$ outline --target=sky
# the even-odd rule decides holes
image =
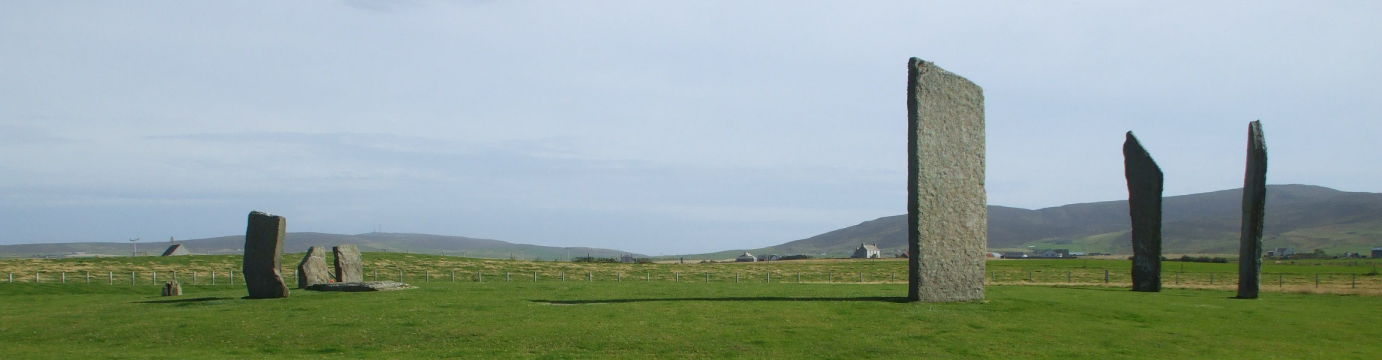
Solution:
[[[183,239],[243,234],[247,212],[260,209],[287,217],[290,230],[351,234],[375,231],[456,235],[553,246],[593,246],[658,255],[763,247],[905,212],[906,144],[905,73],[909,56],[929,60],[982,86],[986,99],[988,203],[1029,209],[1126,198],[1121,149],[1124,132],[1132,130],[1163,168],[1167,196],[1241,187],[1248,122],[1261,119],[1270,153],[1269,184],[1314,184],[1349,191],[1382,192],[1382,156],[1374,142],[1382,130],[1382,2],[1370,1],[761,1],[350,1],[281,2],[88,1],[3,1],[0,10],[0,244]]]

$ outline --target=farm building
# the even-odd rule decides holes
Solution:
[[[190,255],[190,253],[187,249],[183,244],[173,244],[168,247],[162,254],[161,256],[179,256]]]
[[[851,258],[881,258],[881,254],[876,244],[863,244],[861,243],[851,256]]]
[[[747,252],[746,252],[736,258],[736,262],[757,262],[758,260],[756,257],[751,254]]]
[[[1371,252],[1370,257],[1375,259],[1378,258],[1382,258],[1382,247],[1376,247],[1371,250]]]

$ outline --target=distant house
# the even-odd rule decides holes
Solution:
[[[756,257],[751,254],[747,252],[746,252],[736,258],[736,262],[756,262],[758,261],[757,257]]]
[[[168,247],[162,254],[161,256],[181,256],[190,255],[190,253],[187,249],[183,244],[173,244]]]
[[[1292,248],[1275,248],[1275,249],[1267,251],[1267,257],[1287,257],[1295,254],[1295,250]]]
[[[635,263],[637,262],[635,258],[632,255],[628,254],[623,254],[625,255],[621,255],[619,262],[622,263]]]
[[[1001,257],[1004,259],[1015,259],[1028,258],[1027,254],[1023,252],[1004,252]]]
[[[1062,258],[1069,257],[1070,253],[1068,249],[1051,249],[1047,250],[1043,250],[1039,251],[1035,254],[1035,257],[1046,258]]]
[[[1371,258],[1382,258],[1382,247],[1378,247],[1371,249],[1370,259]]]
[[[763,261],[776,261],[781,260],[781,256],[777,254],[771,254],[765,256],[760,259]]]
[[[861,243],[851,256],[851,258],[881,258],[881,253],[876,245],[877,244],[863,244]]]

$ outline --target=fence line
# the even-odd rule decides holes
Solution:
[[[700,281],[684,279],[680,271],[644,272],[643,280],[697,283],[775,284],[790,283],[843,283],[906,284],[906,278],[899,279],[895,272],[871,271],[852,271],[842,278],[836,275],[836,271],[812,272],[763,270],[751,271],[702,271]],[[1088,285],[1125,286],[1131,283],[1131,274],[1125,270],[1089,268],[1083,269],[1024,269],[1018,268],[996,269],[989,268],[985,280],[990,285]],[[1270,272],[1261,274],[1261,287],[1265,290],[1292,288],[1298,290],[1311,288],[1382,291],[1382,277],[1375,272],[1317,273]],[[220,286],[244,285],[233,270],[218,271],[203,270],[130,271],[129,285],[158,284],[160,276],[173,281],[189,281],[185,285]],[[439,272],[421,270],[410,274],[405,268],[374,267],[367,270],[375,281],[380,279],[380,271],[397,270],[396,280],[401,282],[468,281],[483,283],[486,276],[502,277],[505,283],[513,282],[513,270],[493,269],[474,271],[468,280],[456,277],[457,269]],[[1198,272],[1162,271],[1162,282],[1165,287],[1221,288],[1236,286],[1237,272]],[[67,283],[93,284],[93,270],[81,270],[76,281],[69,281],[67,271],[48,273],[35,271],[31,279],[16,277],[14,272],[7,272],[3,278],[5,283]],[[606,281],[622,282],[625,272],[616,270],[601,272],[586,270],[585,282]],[[531,271],[531,281],[568,281],[566,270]],[[296,287],[297,283],[296,271],[290,270],[283,273],[285,284]],[[116,285],[115,271],[107,270],[106,286]]]

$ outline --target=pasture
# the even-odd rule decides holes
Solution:
[[[1382,297],[1265,290],[1262,300],[1236,300],[1228,288],[1171,288],[1159,293],[1133,293],[1115,283],[1018,285],[1024,280],[1004,283],[1001,277],[1040,271],[1047,277],[1112,268],[1126,278],[1126,260],[990,261],[989,269],[1001,278],[983,303],[928,304],[903,302],[905,273],[891,283],[886,274],[904,269],[901,261],[820,261],[747,264],[587,264],[446,258],[436,256],[368,253],[366,269],[402,270],[413,290],[373,293],[323,293],[295,290],[288,299],[244,300],[243,284],[209,284],[207,272],[236,270],[239,257],[132,258],[0,261],[0,273],[46,265],[42,282],[0,283],[0,352],[7,358],[260,358],[264,357],[463,358],[733,358],[1374,358],[1382,349]],[[1360,279],[1376,280],[1369,263],[1330,262],[1317,264],[1270,264],[1282,273],[1358,273]],[[180,297],[158,297],[158,288],[141,272],[178,273],[186,294]],[[132,286],[127,279],[114,285],[70,274],[118,271],[140,275]],[[1187,271],[1231,273],[1232,264],[1186,264]],[[69,272],[68,283],[53,281],[53,272]],[[200,271],[197,285],[184,276]],[[796,272],[808,278],[795,283]]]

